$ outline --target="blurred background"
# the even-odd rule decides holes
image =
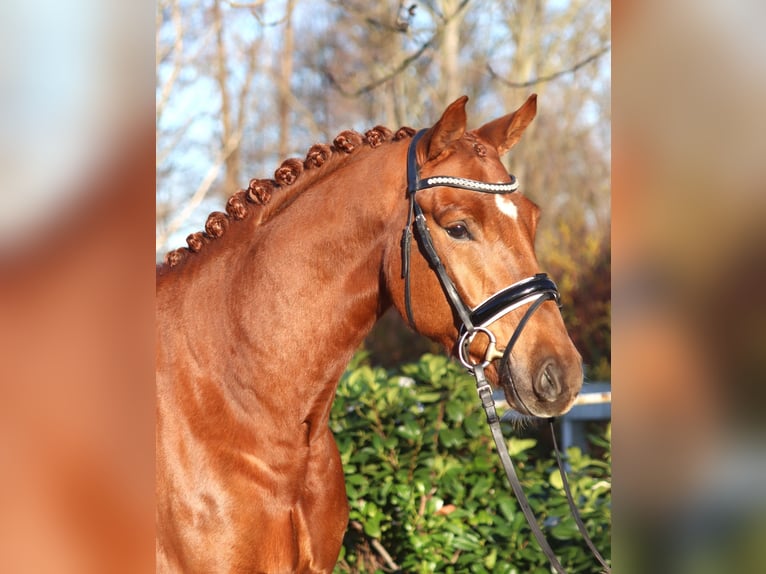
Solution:
[[[620,2],[613,7],[613,174],[612,191],[613,379],[619,381],[613,403],[615,565],[622,572],[662,572],[689,573],[766,571],[766,442],[764,438],[764,369],[766,358],[766,306],[762,297],[766,275],[766,228],[762,225],[766,203],[766,168],[764,148],[766,85],[766,38],[761,31],[766,9],[761,2]]]
[[[763,409],[766,308],[763,301],[766,248],[764,233],[766,54],[764,3],[741,0],[600,3],[522,2],[310,2],[300,1],[170,3],[73,0],[67,3],[6,1],[0,8],[0,396],[0,570],[7,572],[141,572],[153,569],[153,260],[201,227],[204,216],[251,177],[267,177],[280,160],[348,128],[429,124],[452,97],[469,94],[469,120],[475,124],[515,107],[532,91],[540,94],[540,114],[507,162],[545,214],[537,241],[543,269],[555,276],[566,295],[572,333],[602,328],[575,316],[587,302],[609,303],[609,288],[587,282],[611,274],[616,313],[595,310],[589,317],[609,316],[607,353],[588,359],[595,377],[605,363],[616,388],[613,402],[614,561],[617,572],[766,572],[766,465]]]

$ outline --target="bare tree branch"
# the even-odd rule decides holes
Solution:
[[[291,92],[291,82],[293,74],[294,55],[294,41],[293,22],[294,0],[286,0],[284,17],[285,25],[282,37],[282,45],[278,63],[279,71],[277,75],[277,111],[279,131],[278,150],[278,155],[281,159],[287,155],[288,143],[290,132],[290,113],[289,96]]]
[[[183,50],[184,46],[183,37],[184,32],[182,23],[182,19],[178,0],[172,1],[172,9],[171,16],[175,32],[175,39],[172,47],[173,57],[173,68],[168,79],[163,85],[160,96],[156,105],[156,119],[159,120],[170,96],[173,87],[180,73],[183,63]],[[160,49],[158,45],[157,53],[159,58]],[[157,62],[157,71],[159,68],[159,62]]]
[[[327,68],[323,69],[323,72],[333,87],[335,87],[343,96],[353,98],[367,93],[384,84],[403,72],[425,52],[430,46],[431,48],[443,31],[439,27],[427,41],[418,48],[414,53],[407,57],[389,73],[355,90],[351,91],[346,90],[331,73]],[[443,20],[445,25],[460,14],[460,13],[468,4],[472,0],[462,0],[454,12]]]
[[[391,556],[377,539],[370,537],[369,539],[372,546],[383,559],[388,567],[389,568],[394,571],[399,571],[400,567],[396,564]],[[360,532],[364,532],[364,528],[362,524],[356,520],[352,520],[350,523],[351,527]]]
[[[257,52],[260,47],[258,40],[253,40],[247,49],[245,59],[247,63],[245,78],[240,88],[238,101],[239,105],[236,124],[240,130],[243,130],[246,120],[246,115],[249,110],[249,106],[251,90],[259,61],[257,57]]]
[[[387,82],[405,70],[427,50],[435,41],[437,34],[435,34],[427,41],[415,52],[403,60],[393,71],[374,81],[352,92],[346,91],[335,78],[329,70],[325,69],[324,72],[332,85],[343,95],[347,97],[357,97],[373,90],[379,86]]]
[[[395,18],[390,22],[385,22],[379,18],[375,18],[369,15],[370,7],[368,2],[358,3],[347,0],[329,0],[330,3],[345,11],[357,14],[367,24],[374,28],[391,32],[402,33],[406,33],[409,29],[412,19],[415,15],[417,4],[410,2],[408,6],[404,5],[409,0],[400,0],[395,14]]]
[[[242,137],[243,131],[240,127],[227,142],[225,147],[207,173],[200,184],[186,204],[183,209],[168,225],[164,232],[160,233],[156,240],[156,252],[161,251],[164,247],[170,236],[178,230],[190,216],[194,210],[203,200],[212,187],[227,159],[238,146]]]
[[[317,121],[315,114],[316,110],[309,106],[308,102],[301,100],[291,89],[286,95],[292,112],[300,116],[299,124],[310,133],[312,138],[320,138],[325,132]],[[276,85],[278,79],[276,76],[277,70],[266,68],[263,73],[267,74],[271,82]],[[286,155],[292,152],[288,152],[279,158],[282,159],[288,156]]]
[[[487,63],[487,68],[490,74],[493,78],[498,80],[506,86],[514,88],[525,88],[554,80],[564,75],[573,73],[584,66],[594,61],[606,53],[611,49],[611,45],[607,45],[595,53],[571,67],[567,69],[559,71],[549,75],[540,77],[524,82],[513,82],[506,79],[501,76],[492,68],[491,64]]]
[[[226,0],[226,3],[230,5],[233,8],[240,8],[249,9],[258,8],[262,6],[266,3],[266,0],[261,0],[253,2],[248,3],[244,3],[236,2],[230,0]]]
[[[189,128],[196,118],[193,115],[185,119],[184,123],[171,134],[167,136],[171,142],[163,147],[160,147],[159,137],[157,143],[157,148],[155,161],[157,170],[160,168],[172,153],[174,153],[177,145],[184,139]]]

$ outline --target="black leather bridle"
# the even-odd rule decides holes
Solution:
[[[420,179],[416,148],[426,129],[415,134],[409,145],[407,159],[407,193],[409,201],[408,217],[402,238],[402,276],[404,280],[405,309],[408,322],[415,329],[410,290],[410,255],[413,234],[426,259],[438,278],[452,310],[460,321],[457,347],[459,360],[476,379],[478,393],[508,480],[535,537],[554,568],[560,574],[566,574],[538,525],[518,478],[503,437],[490,386],[483,371],[495,358],[501,358],[501,365],[509,365],[511,351],[532,314],[546,301],[552,300],[560,307],[560,295],[556,285],[544,272],[517,282],[495,293],[472,309],[464,302],[437,253],[422,210],[416,199],[416,191],[436,187],[450,187],[491,194],[508,194],[518,190],[518,181],[510,174],[511,182],[489,183],[463,178],[447,176],[434,176]],[[490,328],[493,323],[510,312],[527,304],[529,305],[503,352],[497,350],[495,337]],[[552,418],[549,422],[558,464],[570,509],[580,532],[594,555],[608,573],[612,571],[590,539],[574,504],[556,442]],[[490,339],[483,359],[472,363],[469,351],[470,344],[479,332]]]

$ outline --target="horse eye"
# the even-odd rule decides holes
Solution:
[[[467,228],[465,224],[461,223],[456,223],[445,228],[448,235],[454,239],[470,239],[471,235]]]

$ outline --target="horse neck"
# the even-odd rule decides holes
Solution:
[[[227,373],[238,380],[231,382],[238,389],[252,385],[280,395],[289,392],[289,402],[312,408],[321,403],[327,413],[339,378],[352,355],[389,302],[381,287],[383,256],[403,227],[407,209],[404,198],[405,142],[395,142],[373,150],[364,149],[333,172],[303,190],[275,216],[265,223],[241,221],[229,229],[218,245],[209,245],[208,259],[186,269],[186,292],[177,299],[187,303],[183,327],[206,332],[207,357],[197,361],[212,372]],[[193,332],[186,337],[204,336]]]

